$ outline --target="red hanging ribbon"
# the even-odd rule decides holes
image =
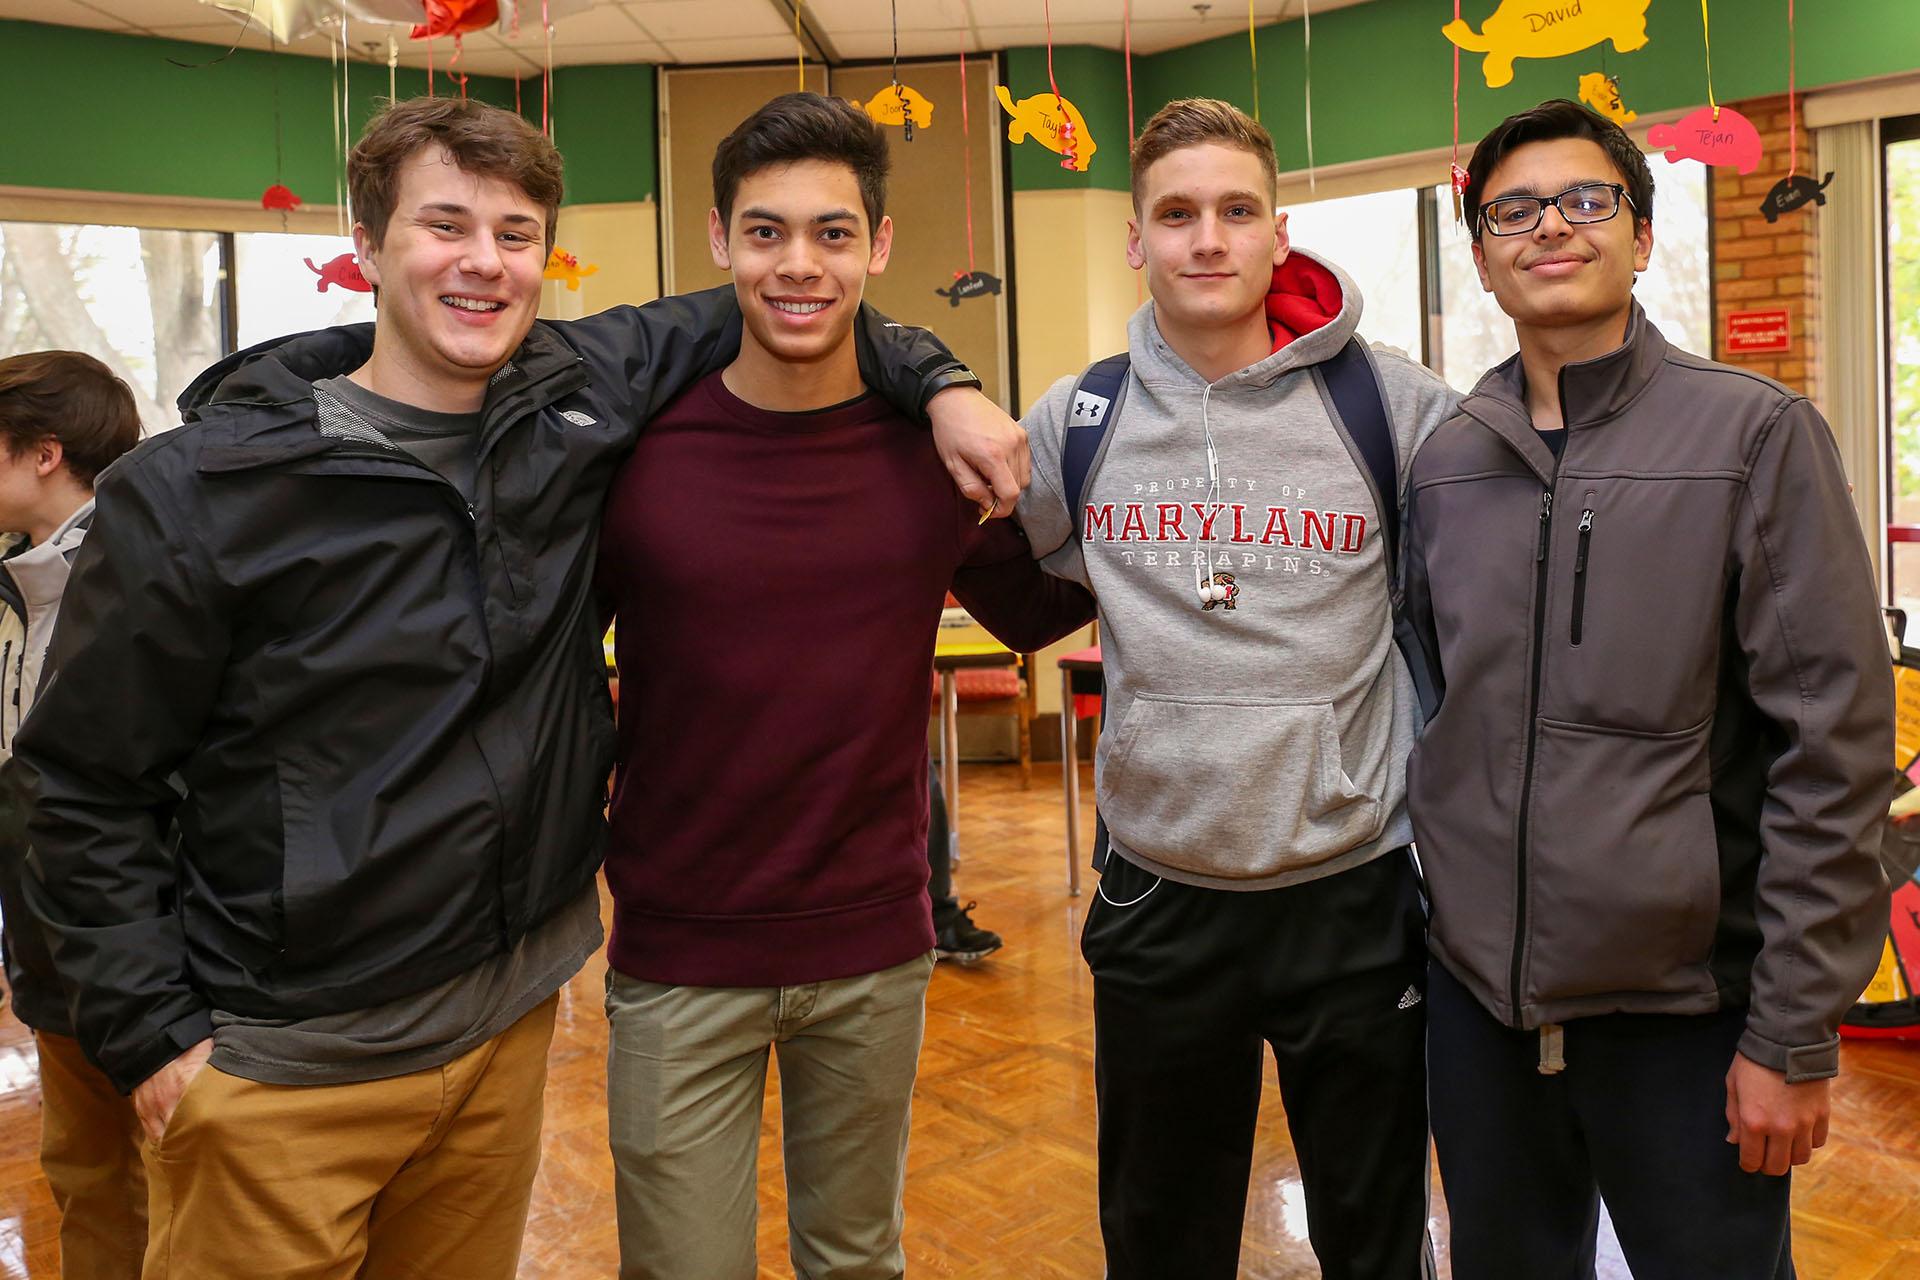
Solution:
[[[1462,198],[1469,180],[1469,174],[1459,165],[1459,115],[1460,49],[1458,45],[1452,45],[1452,150],[1450,166],[1450,179],[1456,222],[1463,220]],[[1454,0],[1454,20],[1457,24],[1461,19],[1460,0]]]
[[[552,32],[549,15],[549,0],[542,0],[541,6],[542,28],[545,45],[545,62],[543,70],[543,88],[542,131],[552,137],[551,112],[552,80],[553,73],[551,36]]]
[[[1789,181],[1797,173],[1797,106],[1796,59],[1797,55],[1795,25],[1794,0],[1788,0],[1789,40],[1789,126],[1790,133],[1789,152]]]
[[[1054,74],[1053,57],[1054,50],[1050,11],[1050,0],[1043,0],[1043,14],[1045,23],[1047,66],[1050,89],[1062,118],[1058,134],[1063,148],[1060,164],[1063,168],[1074,169],[1077,159],[1077,143],[1073,126],[1065,111]]]
[[[1135,136],[1135,118],[1131,55],[1130,0],[1123,0],[1123,53],[1128,110],[1128,129],[1130,148]]]

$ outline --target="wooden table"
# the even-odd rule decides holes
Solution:
[[[957,698],[955,673],[961,669],[1012,666],[1020,662],[1018,654],[992,640],[976,641],[937,641],[933,668],[940,678],[941,780],[945,795],[950,834],[949,856],[957,850],[960,827],[958,785]]]

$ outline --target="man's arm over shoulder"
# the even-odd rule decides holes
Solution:
[[[1794,396],[1760,437],[1735,525],[1735,550],[1740,576],[1734,623],[1747,665],[1751,697],[1784,735],[1785,748],[1770,768],[1761,817],[1761,860],[1755,899],[1764,943],[1753,969],[1750,1014],[1739,1052],[1795,1082],[1832,1076],[1838,1069],[1837,1025],[1874,970],[1884,944],[1889,892],[1877,853],[1877,838],[1890,801],[1894,706],[1890,664],[1872,574],[1835,443],[1824,420],[1807,400]]]
[[[1069,510],[1062,486],[1062,461],[1069,406],[1078,375],[1060,378],[1029,410],[1020,423],[1027,434],[1033,462],[1033,479],[1021,497],[1017,511],[1018,519],[1028,538],[1033,556],[1047,563],[1059,552],[1071,548],[1077,552],[1078,514]]]
[[[734,287],[725,285],[691,293],[664,297],[639,306],[621,305],[579,320],[549,322],[580,354],[604,393],[619,402],[638,426],[698,379],[727,366],[739,354],[742,320]],[[964,364],[927,329],[895,323],[869,305],[862,304],[854,331],[863,381],[897,408],[923,423],[928,421],[927,404],[937,393],[956,385],[978,385]]]
[[[177,874],[166,836],[177,795],[168,781],[200,739],[226,665],[230,639],[227,612],[191,528],[162,493],[140,454],[102,473],[94,522],[75,562],[47,659],[48,676],[16,743],[16,754],[30,772],[37,801],[31,820],[26,891],[32,910],[45,926],[82,1046],[124,1093],[210,1034],[209,1010],[189,982],[186,944],[174,908]]]

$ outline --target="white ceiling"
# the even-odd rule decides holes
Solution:
[[[583,12],[576,1],[553,22],[552,65],[641,62],[686,64],[758,61],[793,57],[795,46],[788,0],[593,0]],[[172,38],[209,45],[209,60],[238,40],[242,48],[267,49],[266,29],[196,0],[0,0],[0,17]],[[1043,44],[1047,39],[1042,0],[898,0],[900,56],[922,57]],[[1146,54],[1245,30],[1246,9],[1229,0],[1198,6],[1189,0],[1132,0],[1132,47]],[[889,57],[892,37],[887,0],[801,0],[803,19],[840,61]],[[546,52],[537,21],[524,21],[517,39],[486,30],[465,36],[460,68],[477,74],[527,76],[545,65]],[[1050,0],[1055,44],[1121,48],[1123,0]],[[427,42],[411,41],[404,27],[353,23],[347,31],[356,59],[385,66],[388,35],[398,36],[400,64],[423,68],[428,62]],[[1365,2],[1361,0],[1255,0],[1256,21],[1262,25]],[[317,35],[284,47],[301,54],[328,57],[328,39]],[[450,39],[432,41],[431,59],[442,70],[454,52]],[[528,15],[539,13],[538,0],[522,0]]]

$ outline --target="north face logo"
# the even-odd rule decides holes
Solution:
[[[597,425],[597,420],[583,412],[575,410],[563,410],[560,415],[574,426],[585,427]]]
[[[1075,395],[1070,422],[1071,426],[1097,426],[1102,422],[1111,405],[1110,399],[1082,390]]]

